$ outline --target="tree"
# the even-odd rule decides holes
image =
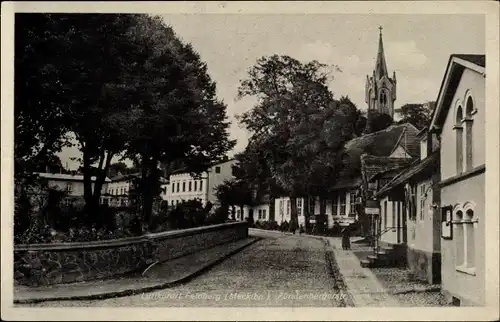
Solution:
[[[143,209],[143,220],[147,223],[151,217],[151,208],[153,197],[159,193],[158,179],[161,173],[160,163],[164,169],[169,169],[168,164],[181,161],[191,173],[198,174],[210,167],[212,163],[221,160],[236,143],[229,139],[226,105],[216,98],[216,86],[208,74],[206,65],[192,47],[181,42],[170,27],[165,25],[159,17],[142,16],[132,35],[135,50],[143,54],[137,55],[130,79],[134,86],[130,86],[124,95],[131,98],[133,123],[128,129],[130,139],[127,144],[125,156],[136,161],[141,171],[140,187]]]
[[[126,111],[127,105],[123,100],[122,89],[127,82],[126,72],[134,63],[135,58],[130,43],[129,32],[136,22],[137,15],[103,14],[30,14],[20,15],[16,23],[16,30],[19,30],[20,40],[17,47],[22,54],[17,65],[22,66],[16,77],[16,83],[19,87],[16,93],[16,105],[22,108],[16,119],[21,129],[19,136],[19,155],[26,155],[31,147],[43,145],[40,154],[58,150],[64,144],[68,144],[68,135],[73,134],[76,138],[83,156],[81,161],[84,179],[84,191],[86,214],[98,217],[97,208],[101,190],[112,157],[122,151],[125,145],[129,118]],[[91,184],[91,165],[98,163],[94,190]],[[37,127],[41,124],[41,131],[32,129]]]
[[[126,174],[133,173],[130,171],[134,169],[132,169],[128,168],[127,164],[123,162],[119,161],[121,162],[118,162],[110,164],[108,171],[108,176],[111,177],[117,176],[119,174]]]
[[[385,129],[392,125],[394,122],[393,118],[389,115],[384,113],[381,113],[375,110],[369,110],[367,114],[367,127],[368,133],[371,133],[380,131]]]
[[[237,198],[235,194],[236,186],[234,180],[225,180],[222,184],[218,185],[215,189],[215,194],[219,203],[223,207],[227,207],[231,206],[231,215],[233,220],[236,220],[235,213],[235,202]]]
[[[321,119],[323,111],[333,104],[333,95],[326,86],[329,78],[328,66],[315,61],[304,64],[288,56],[274,56],[260,58],[250,70],[247,79],[241,82],[238,93],[238,97],[251,96],[257,97],[258,103],[253,109],[239,117],[240,122],[252,133],[249,145],[257,146],[262,152],[263,167],[269,174],[274,182],[289,196],[291,204],[291,218],[290,229],[295,230],[298,226],[297,206],[296,199],[307,192],[304,189],[304,181],[308,174],[307,168],[313,155],[321,145],[309,139],[310,131],[316,124],[316,120]]]
[[[410,123],[420,130],[424,128],[428,125],[431,120],[431,116],[435,107],[435,102],[430,102],[426,104],[407,104],[403,105],[400,109],[396,109],[395,112],[401,116],[401,120],[397,122],[400,124]]]

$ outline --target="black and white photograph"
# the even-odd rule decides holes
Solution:
[[[2,3],[2,295],[2,307],[10,311],[2,319],[74,319],[333,320],[423,319],[425,314],[434,314],[432,319],[498,319],[498,217],[499,31],[499,3],[486,1],[326,2],[116,2]],[[463,309],[478,309],[465,316]]]

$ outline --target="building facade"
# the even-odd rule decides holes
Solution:
[[[442,290],[455,305],[485,305],[485,227],[484,223],[485,213],[485,108],[485,55],[451,55],[440,90],[435,111],[430,126],[430,131],[439,134],[441,142],[440,161],[441,215],[441,268]]]
[[[54,173],[37,173],[39,177],[45,181],[49,189],[53,189],[65,192],[66,196],[64,201],[68,204],[76,200],[83,198],[84,194],[84,180],[83,175],[79,175]],[[101,194],[106,193],[107,187],[111,180],[106,177],[102,187]],[[96,177],[92,175],[91,180],[91,186],[93,192],[94,190]],[[42,190],[40,193],[44,193]]]
[[[168,183],[162,186],[165,192],[162,197],[168,204],[170,206],[175,206],[184,201],[193,200],[199,200],[204,205],[209,201],[213,204],[217,204],[217,199],[215,195],[216,187],[225,181],[233,178],[233,171],[232,167],[237,161],[233,159],[210,166],[208,171],[203,172],[199,177],[194,177],[189,173],[182,170],[176,171],[170,175]]]

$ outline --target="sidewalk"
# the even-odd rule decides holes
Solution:
[[[393,297],[389,293],[379,281],[369,268],[365,268],[361,267],[360,262],[356,255],[350,250],[346,251],[342,250],[341,243],[341,238],[329,237],[324,237],[329,243],[333,249],[335,260],[347,286],[356,307],[401,307],[400,303]],[[351,248],[359,247],[351,241]]]
[[[186,282],[214,266],[230,256],[259,240],[255,237],[249,237],[238,241],[213,247],[200,252],[155,265],[147,270],[144,276],[92,281],[67,284],[61,284],[43,287],[14,286],[14,303],[19,304],[34,303],[47,301],[80,300],[100,299],[125,296],[176,286]]]

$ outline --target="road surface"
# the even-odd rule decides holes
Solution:
[[[251,234],[264,238],[244,249],[183,286],[130,296],[102,300],[45,302],[22,306],[41,307],[157,307],[249,307],[253,306],[276,307],[339,307],[349,305],[344,286],[338,275],[332,255],[324,241],[310,237],[286,235],[280,233],[252,230]]]

